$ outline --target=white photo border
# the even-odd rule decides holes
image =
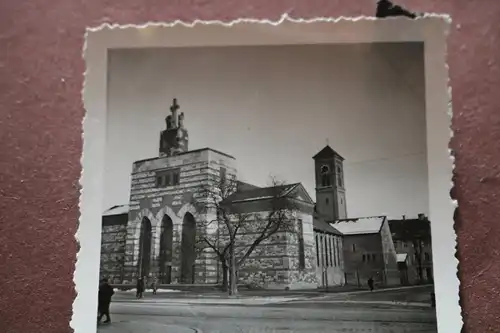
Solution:
[[[70,324],[75,333],[89,333],[96,332],[95,314],[97,310],[97,282],[99,277],[102,206],[103,198],[102,190],[107,132],[107,49],[128,48],[266,45],[362,43],[391,42],[423,42],[424,46],[428,177],[429,201],[429,214],[432,225],[432,239],[435,289],[437,305],[438,332],[460,332],[463,324],[459,302],[459,280],[457,275],[456,238],[454,227],[454,212],[457,206],[450,196],[454,163],[449,150],[449,143],[453,134],[451,130],[451,90],[448,86],[448,68],[446,62],[446,41],[451,20],[447,15],[427,14],[419,19],[391,18],[382,20],[371,17],[341,18],[292,19],[285,14],[279,21],[241,19],[226,23],[218,21],[195,21],[189,24],[178,21],[170,23],[150,23],[143,25],[115,25],[105,24],[87,30],[84,49],[84,58],[86,62],[85,82],[82,92],[86,114],[83,123],[83,146],[79,227],[75,236],[80,244],[74,276],[77,295],[73,304],[73,315]]]

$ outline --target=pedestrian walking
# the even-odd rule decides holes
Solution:
[[[103,316],[106,316],[104,323],[110,323],[111,321],[109,310],[112,296],[114,295],[114,291],[112,287],[108,284],[108,279],[104,278],[100,282],[98,298],[98,316],[97,320],[98,324],[99,324]]]
[[[368,285],[370,289],[370,291],[373,291],[374,289],[374,281],[372,277],[371,276],[368,280]]]
[[[139,279],[138,277],[136,288],[136,298],[139,299],[143,297],[144,287],[144,281],[142,277],[140,277]]]
[[[153,277],[153,281],[151,287],[152,287],[153,295],[156,295],[157,293],[157,289],[158,285],[157,282],[157,278],[155,277],[154,279]]]

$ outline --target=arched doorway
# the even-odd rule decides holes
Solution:
[[[190,284],[194,284],[194,276],[195,274],[194,267],[196,256],[195,248],[196,230],[196,222],[192,214],[186,213],[183,220],[182,232],[181,249],[181,283]]]
[[[147,217],[143,217],[141,223],[139,245],[139,249],[138,272],[140,277],[149,276],[150,270],[151,251],[152,231],[151,221]]]
[[[168,215],[164,215],[161,225],[160,246],[160,254],[159,259],[160,271],[159,282],[162,284],[170,284],[172,280],[171,274],[172,264],[173,237],[173,223],[171,219]]]

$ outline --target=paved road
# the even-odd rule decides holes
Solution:
[[[204,333],[291,333],[342,332],[401,333],[406,332],[437,333],[435,311],[429,307],[431,287],[398,288],[390,290],[362,291],[354,291],[339,293],[305,292],[270,293],[241,295],[246,299],[246,304],[228,304],[225,295],[217,292],[200,294],[186,292],[164,293],[153,295],[145,294],[144,299],[134,300],[134,293],[117,293],[111,307],[113,322],[110,326],[100,327],[99,333],[181,333],[198,329]],[[256,297],[275,298],[281,300],[267,304],[251,303],[248,299]],[[398,305],[394,302],[403,302],[405,306]]]
[[[284,304],[278,306],[244,306],[234,305],[228,306],[216,305],[173,305],[158,303],[131,303],[119,302],[112,305],[111,310],[114,321],[126,321],[143,322],[145,326],[154,324],[173,324],[185,327],[192,327],[200,329],[204,333],[278,333],[291,332],[296,333],[335,332],[369,332],[376,333],[380,332],[393,333],[413,332],[420,333],[437,333],[434,312],[429,309],[403,309],[396,307],[379,308],[361,305],[357,306],[344,306],[337,303],[323,304],[322,308],[296,308],[292,305]],[[161,332],[150,330],[151,333]]]

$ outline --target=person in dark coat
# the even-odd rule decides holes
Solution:
[[[136,291],[136,298],[139,299],[143,297],[144,287],[145,289],[144,281],[142,277],[137,280]]]
[[[371,276],[368,280],[368,285],[370,289],[370,291],[373,291],[374,289],[374,281],[372,277]]]
[[[153,281],[151,286],[153,291],[153,295],[156,295],[157,294],[158,284],[158,282],[156,276],[153,280]]]
[[[111,320],[109,312],[110,302],[111,304],[111,299],[114,294],[114,290],[109,284],[107,279],[102,279],[100,285],[99,289],[98,302],[98,309],[99,313],[98,318],[98,323],[100,322],[103,316],[106,316],[104,323],[109,323]]]

